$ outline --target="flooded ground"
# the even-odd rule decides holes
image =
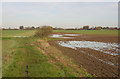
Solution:
[[[12,36],[15,37],[29,37],[27,36]]]
[[[88,41],[58,41],[58,44],[62,46],[72,48],[76,50],[78,49],[76,48],[88,48],[99,51],[105,53],[116,56],[117,54],[118,56],[118,44],[114,43],[106,43],[102,42]]]
[[[77,64],[81,66],[81,65],[87,69],[88,71],[89,72],[96,75],[97,76],[108,76],[110,77],[117,76],[118,72],[118,51],[120,51],[118,48],[119,48],[118,41],[117,43],[118,39],[117,37],[106,36],[107,37],[103,36],[92,36],[92,35],[90,36],[78,34],[55,34],[51,35],[51,37],[58,38],[66,38],[63,40],[50,41],[49,43],[54,46],[61,50],[63,53],[73,59],[73,61]],[[68,37],[69,37],[69,39],[65,39]]]
[[[55,38],[67,38],[72,39],[76,37],[74,36],[80,36],[82,34],[52,34],[54,35],[50,35],[50,37]]]

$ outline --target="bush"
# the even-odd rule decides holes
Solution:
[[[35,34],[34,36],[37,37],[43,38],[44,37],[48,37],[48,35],[49,35],[53,32],[53,28],[49,26],[44,26],[40,28],[39,28]]]

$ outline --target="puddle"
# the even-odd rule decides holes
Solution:
[[[26,36],[12,36],[15,37],[28,37]]]
[[[82,34],[63,34],[66,36],[80,36]]]
[[[102,52],[107,54],[114,55],[115,56],[119,54],[114,52],[118,52],[118,46],[119,48],[118,44],[114,43],[107,43],[101,42],[87,41],[58,41],[58,44],[64,47],[67,47],[77,50],[77,48],[88,48]],[[111,52],[111,50],[112,50],[112,51]]]
[[[68,37],[64,36],[64,34],[59,35],[61,34],[52,34],[54,35],[50,35],[50,37],[57,38],[75,38],[73,37]]]
[[[57,38],[75,38],[73,37],[67,37],[70,36],[80,36],[82,34],[52,34],[54,35],[50,35],[50,37]]]
[[[49,37],[55,37],[56,38],[64,36],[62,35],[54,34]]]

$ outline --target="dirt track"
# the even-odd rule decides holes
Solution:
[[[61,50],[63,54],[71,58],[75,63],[81,67],[81,66],[86,69],[86,71],[94,75],[94,76],[103,77],[101,76],[106,77],[114,77],[118,76],[118,56],[114,56],[105,54],[95,50],[83,48],[80,48],[76,50],[70,48],[64,47],[61,46],[57,44],[57,41],[49,41],[50,45],[54,46],[60,50]],[[65,41],[67,40],[71,41],[69,40],[76,40],[83,41],[81,40],[92,41],[104,42],[109,43],[107,42],[114,43],[118,43],[118,37],[114,36],[101,36],[86,35],[82,36],[79,36],[74,39],[65,39]],[[111,65],[107,63],[101,61],[97,59],[95,57],[99,58],[105,60],[105,61],[109,61],[115,64],[116,65]],[[90,56],[88,55],[93,55],[91,56]],[[92,56],[96,56],[94,57],[92,57]]]

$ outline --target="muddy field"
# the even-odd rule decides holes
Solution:
[[[118,46],[118,37],[116,36],[112,36],[90,35],[74,34],[65,34],[63,33],[61,34],[57,33],[59,34],[54,34],[49,37],[56,38],[62,38],[65,40],[54,41],[56,40],[52,41],[49,41],[50,45],[57,47],[58,49],[62,51],[63,54],[71,58],[80,68],[81,66],[86,69],[86,71],[90,73],[95,76],[100,77],[117,77],[118,75],[118,49],[119,51]]]

